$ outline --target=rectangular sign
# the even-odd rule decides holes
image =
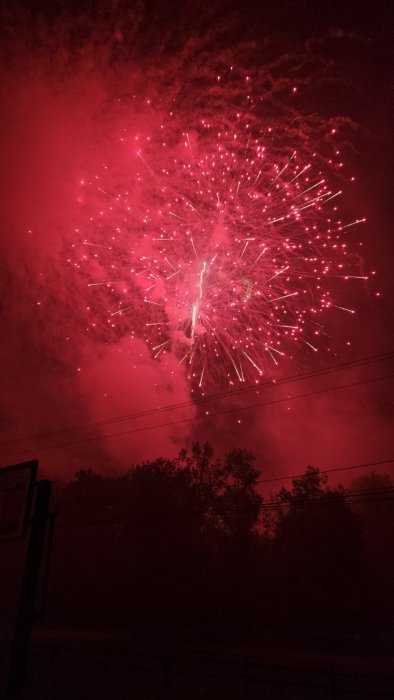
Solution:
[[[8,538],[23,537],[26,533],[29,520],[35,483],[37,474],[38,462],[34,460],[0,469],[0,539]]]

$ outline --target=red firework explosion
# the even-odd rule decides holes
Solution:
[[[321,316],[333,310],[355,313],[342,305],[337,279],[367,278],[360,269],[360,257],[349,252],[343,238],[346,229],[364,220],[360,219],[343,223],[338,212],[339,195],[337,170],[342,166],[338,149],[328,163],[318,151],[311,151],[309,138],[291,144],[287,127],[261,127],[262,117],[249,119],[239,112],[225,117],[211,108],[211,120],[204,117],[188,131],[181,127],[187,120],[181,112],[176,120],[172,111],[155,132],[145,136],[123,133],[121,139],[130,156],[130,171],[122,173],[121,181],[130,183],[126,190],[107,164],[90,184],[99,194],[98,209],[91,218],[82,258],[96,263],[90,269],[90,286],[102,285],[112,290],[106,316],[112,328],[125,316],[132,336],[143,336],[155,358],[171,352],[185,368],[193,386],[228,385],[240,381],[258,381],[261,375],[300,347],[316,352],[325,333]]]

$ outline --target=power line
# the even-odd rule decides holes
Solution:
[[[204,419],[237,413],[241,411],[254,409],[259,407],[268,406],[303,398],[308,398],[333,391],[336,391],[368,384],[375,382],[394,378],[394,374],[390,374],[379,377],[375,377],[370,379],[326,388],[266,402],[259,402],[245,406],[219,411],[213,412],[203,415],[172,421],[151,426],[147,426],[117,433],[105,435],[94,436],[71,442],[61,443],[55,445],[38,447],[33,450],[39,452],[75,446],[80,444],[119,437],[181,424],[193,422]],[[14,455],[25,454],[32,451],[32,447],[28,449],[18,450],[4,454],[3,457]]]
[[[276,510],[286,508],[293,506],[311,505],[325,504],[337,504],[341,500],[345,500],[349,503],[357,503],[374,502],[383,500],[388,501],[394,500],[394,485],[380,489],[355,491],[346,492],[344,491],[328,492],[328,498],[324,491],[321,496],[311,499],[292,497],[290,501],[276,500],[266,501],[259,505],[259,509],[266,510]],[[191,511],[183,510],[185,511],[177,511],[161,513],[148,513],[144,515],[140,513],[130,516],[120,516],[116,518],[110,518],[98,520],[82,521],[77,523],[65,524],[60,524],[61,527],[74,527],[92,525],[109,524],[113,522],[121,522],[142,517],[152,517],[152,515],[157,515],[161,517],[166,515],[183,514],[202,514],[206,511],[201,510]],[[320,468],[318,472],[322,475],[340,471],[351,470],[362,468],[379,466],[387,464],[394,464],[394,458],[388,458],[388,459],[372,462],[327,469]],[[287,476],[261,480],[257,480],[254,484],[275,482],[287,479],[303,478],[306,472]],[[237,510],[236,505],[230,511]],[[246,506],[247,510],[255,507]],[[221,512],[229,512],[228,508]],[[237,508],[242,511],[242,506]]]
[[[314,507],[327,507],[332,506],[336,507],[340,504],[366,504],[388,502],[394,502],[394,487],[380,490],[365,492],[360,491],[347,493],[337,492],[323,493],[319,496],[308,499],[292,497],[290,501],[278,500],[267,501],[260,504],[241,506],[228,506],[218,509],[217,515],[241,512],[256,511],[275,511]],[[81,527],[108,525],[138,520],[178,516],[197,515],[204,515],[207,510],[201,508],[192,510],[181,509],[170,511],[149,511],[114,517],[65,523],[59,523],[58,527],[69,529]]]
[[[337,505],[341,502],[348,504],[370,503],[394,501],[394,496],[393,489],[388,489],[387,495],[382,494],[378,494],[375,496],[371,493],[364,497],[360,495],[357,497],[342,495],[344,496],[322,497],[302,500],[292,499],[287,502],[279,501],[266,502],[261,505],[261,509],[273,510],[289,508],[308,507],[314,507],[319,506],[324,507],[332,505]]]
[[[276,380],[270,380],[259,385],[255,384],[229,391],[165,406],[154,409],[149,409],[120,416],[52,431],[24,436],[0,442],[0,447],[16,444],[37,439],[62,435],[81,430],[96,428],[111,424],[159,414],[174,410],[239,396],[252,392],[257,392],[269,388],[273,388],[295,382],[315,378],[339,371],[356,368],[373,363],[388,360],[394,357],[394,350],[385,353],[369,356],[349,362],[331,366],[327,368],[292,375]]]
[[[394,501],[394,485],[378,489],[351,491],[346,492],[341,490],[324,492],[317,497],[309,498],[291,496],[289,500],[277,500],[266,501],[257,505],[259,511],[276,511],[285,509],[302,507],[336,505],[341,502],[349,504],[357,504],[389,502]],[[125,522],[148,517],[163,517],[175,515],[194,515],[203,514],[207,511],[200,509],[194,510],[183,510],[160,512],[137,513],[133,515],[70,523],[59,523],[60,527],[65,528],[82,527],[92,525],[106,525],[118,522]],[[379,461],[319,470],[321,475],[342,471],[390,464],[394,464],[394,457]],[[305,476],[305,472],[299,474],[256,481],[254,484],[275,482],[280,480],[301,478]],[[251,506],[234,506],[230,508],[221,509],[221,513],[236,512],[246,510],[256,510],[256,505]]]
[[[366,463],[354,465],[342,466],[334,468],[327,469],[323,468],[319,468],[319,472],[326,474],[337,472],[341,472],[353,470],[362,468],[385,465],[386,464],[394,463],[394,458],[370,463]],[[268,479],[259,480],[255,483],[271,483],[286,480],[299,478],[305,475],[303,474],[298,474],[294,475],[290,475]]]
[[[49,446],[34,448],[38,451],[44,451],[66,447],[93,441],[112,438],[151,430],[174,425],[206,419],[208,417],[215,417],[238,412],[242,410],[246,410],[253,409],[258,407],[272,405],[298,399],[347,388],[350,388],[374,382],[393,378],[394,374],[376,377],[370,379],[327,388],[274,400],[267,402],[259,402],[245,406],[225,410],[185,419],[178,420],[152,426],[147,426],[117,433],[106,435],[95,436],[72,442]],[[21,450],[9,453],[7,454],[22,454],[30,450]]]

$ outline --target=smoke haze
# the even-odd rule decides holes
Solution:
[[[152,32],[156,48],[150,53],[138,42],[142,21],[135,12],[129,37],[117,23],[102,36],[87,23],[87,37],[76,48],[66,40],[70,20],[55,23],[55,32],[42,28],[41,41],[33,42],[33,33],[10,22],[1,74],[2,151],[1,168],[1,282],[2,335],[0,365],[2,370],[0,414],[1,442],[123,416],[173,404],[183,404],[176,411],[40,439],[2,445],[2,466],[36,456],[50,474],[69,475],[78,468],[120,469],[161,454],[171,456],[195,439],[211,441],[220,452],[236,445],[253,450],[267,476],[302,470],[308,462],[325,467],[390,457],[393,406],[390,380],[244,411],[246,403],[266,402],[391,373],[388,363],[248,395],[205,406],[194,402],[184,366],[169,352],[155,358],[147,347],[136,318],[125,315],[111,326],[106,313],[111,295],[118,302],[120,291],[88,287],[91,281],[107,281],[108,266],[90,258],[89,269],[76,256],[82,241],[95,231],[98,222],[90,220],[107,196],[90,185],[96,176],[121,191],[130,190],[134,208],[142,210],[146,204],[146,181],[138,177],[141,169],[135,148],[125,148],[122,138],[143,140],[152,133],[159,139],[160,125],[174,102],[177,106],[174,129],[193,129],[203,113],[213,114],[240,100],[235,87],[218,93],[212,81],[223,65],[237,59],[240,79],[247,75],[247,62],[256,61],[250,72],[266,78],[267,113],[278,122],[289,104],[290,121],[298,119],[303,109],[290,103],[293,84],[305,89],[307,107],[319,98],[311,97],[312,72],[318,75],[316,91],[330,61],[313,56],[314,68],[300,70],[300,47],[295,47],[292,59],[278,49],[276,60],[270,45],[264,69],[261,64],[261,48],[233,49],[225,45],[225,31],[176,38],[181,48],[169,50],[159,46],[156,27]],[[382,179],[383,167],[371,151],[346,205],[356,219],[368,214],[368,228],[350,238],[350,243],[366,240],[363,256],[369,269],[377,263],[379,286],[361,284],[348,296],[358,309],[357,316],[336,321],[328,331],[340,349],[327,358],[312,354],[282,365],[274,376],[283,376],[390,350],[389,305],[384,300],[392,290],[389,259],[392,252],[384,209],[389,204],[380,190],[368,190],[368,166],[374,160],[374,177]],[[297,136],[309,149],[313,133],[319,139],[326,117],[323,107],[321,121],[307,118],[297,128]],[[180,155],[180,142],[173,139],[172,156]],[[174,423],[156,430],[141,430],[162,423]],[[377,288],[383,291],[383,303],[373,297]],[[306,62],[312,66],[312,51],[305,49]],[[354,154],[356,168],[363,159]],[[235,411],[227,415],[215,415],[230,409]],[[105,438],[110,433],[130,433]]]

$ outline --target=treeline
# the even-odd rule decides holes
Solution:
[[[175,460],[160,459],[137,465],[121,476],[102,476],[89,470],[78,472],[70,482],[56,489],[56,504],[60,513],[56,527],[47,615],[53,624],[122,626],[151,624],[175,627],[184,625],[245,629],[257,633],[262,630],[312,630],[339,634],[389,631],[394,619],[394,484],[390,477],[373,473],[355,480],[349,489],[328,487],[327,476],[311,466],[287,489],[283,488],[264,500],[259,493],[260,472],[256,469],[252,453],[241,449],[232,450],[224,459],[215,458],[211,446],[195,444],[190,452],[183,450]]]

